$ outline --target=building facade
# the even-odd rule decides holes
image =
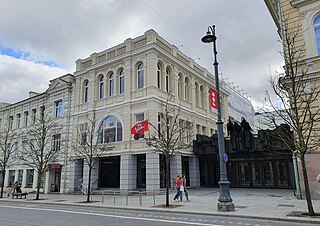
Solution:
[[[283,41],[288,33],[291,32],[295,34],[294,41],[291,46],[293,50],[299,51],[299,62],[300,66],[298,71],[296,72],[297,76],[304,76],[304,93],[307,95],[313,92],[318,92],[319,87],[320,65],[320,2],[316,0],[265,0],[268,9],[278,29],[279,34]],[[320,159],[320,151],[316,140],[318,140],[317,135],[313,136],[312,150],[305,156],[308,175],[309,186],[313,197],[320,197],[319,184],[316,180],[317,175],[320,173],[320,167],[319,163]],[[320,127],[319,121],[315,121],[312,131],[313,134],[318,134]],[[319,96],[318,100],[313,102],[311,107],[312,111],[317,111],[319,108]],[[288,48],[284,45],[285,58],[289,56]],[[299,167],[301,184],[304,184],[302,177],[301,167]],[[300,187],[304,190],[304,185]],[[285,65],[288,67],[289,64]]]
[[[48,89],[43,93],[29,92],[29,98],[13,104],[3,104],[0,110],[0,132],[5,133],[5,127],[8,126],[17,135],[14,139],[14,152],[11,156],[11,160],[7,166],[4,184],[5,187],[11,186],[15,181],[19,181],[23,189],[27,191],[31,191],[35,190],[37,186],[38,174],[33,168],[19,161],[19,153],[23,148],[23,142],[20,135],[25,133],[32,128],[42,113],[50,117],[58,126],[57,131],[47,148],[51,148],[53,144],[59,149],[58,154],[48,166],[48,171],[41,180],[41,184],[44,192],[62,192],[66,189],[67,179],[66,174],[67,154],[70,149],[71,125],[71,116],[73,105],[72,85],[75,81],[73,75],[68,74],[50,81]]]
[[[164,186],[164,156],[146,144],[145,139],[135,140],[130,132],[131,127],[137,122],[146,119],[154,125],[158,124],[161,101],[166,100],[169,94],[173,96],[169,104],[180,111],[182,120],[194,123],[193,134],[212,136],[216,131],[217,114],[211,111],[209,100],[209,88],[214,88],[214,76],[161,37],[153,30],[148,30],[142,36],[132,39],[128,39],[119,45],[76,61],[76,71],[72,74],[65,75],[50,81],[49,87],[46,91],[14,104],[4,105],[0,110],[0,119],[4,120],[13,117],[14,121],[28,121],[31,114],[38,113],[41,106],[45,106],[46,113],[52,115],[54,119],[62,125],[61,132],[61,149],[56,159],[51,162],[43,180],[45,192],[52,192],[69,193],[77,191],[81,182],[85,187],[88,183],[88,167],[80,157],[76,155],[73,145],[79,133],[85,133],[84,128],[89,118],[95,115],[97,123],[96,132],[102,135],[95,141],[102,144],[107,142],[112,148],[94,160],[95,164],[92,170],[92,176],[91,185],[94,189],[115,188],[124,190],[143,189],[150,191],[158,190]],[[188,185],[193,187],[200,186],[200,174],[199,161],[192,148],[177,151],[171,159],[170,168],[170,176],[173,188],[174,179],[177,174],[185,173],[188,179]],[[5,186],[9,186],[15,180],[22,181],[22,188],[36,189],[36,174],[31,174],[31,169],[16,163],[8,167]],[[225,123],[228,118],[228,104],[227,100],[229,93],[222,81],[220,86],[222,119]],[[18,131],[28,129],[27,125],[12,128]],[[147,131],[144,135],[149,136]]]

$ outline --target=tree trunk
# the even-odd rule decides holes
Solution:
[[[89,166],[89,177],[87,189],[87,202],[90,202],[91,186],[91,178],[92,166]]]
[[[166,157],[166,167],[165,171],[166,183],[166,207],[168,207],[170,205],[169,200],[169,195],[170,179],[170,169],[169,171],[170,165],[170,158],[168,157]]]
[[[37,200],[41,199],[39,198],[40,194],[40,185],[42,176],[42,172],[38,172],[37,187],[36,196],[36,200]]]
[[[5,166],[2,170],[1,168],[2,179],[1,183],[2,183],[1,187],[1,191],[0,198],[3,198],[4,187],[5,175]]]
[[[311,196],[309,186],[308,177],[306,168],[305,159],[305,155],[302,155],[301,158],[301,163],[303,175],[305,190],[306,200],[307,202],[308,212],[310,216],[315,216],[315,213],[313,208]]]

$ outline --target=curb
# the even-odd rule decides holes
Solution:
[[[255,216],[251,216],[232,214],[225,213],[199,212],[185,210],[165,209],[158,208],[154,207],[142,207],[116,206],[106,205],[102,206],[93,204],[94,205],[88,205],[88,203],[74,203],[72,202],[64,203],[46,200],[35,200],[31,199],[21,200],[0,199],[0,203],[2,201],[13,202],[26,203],[49,204],[55,205],[74,206],[88,207],[101,208],[105,208],[123,210],[134,210],[154,212],[172,213],[185,214],[202,215],[211,216],[230,217],[246,219],[251,219],[268,220],[286,222],[303,223],[316,224],[320,224],[320,218],[312,220],[308,219],[296,219],[281,217],[275,217]]]

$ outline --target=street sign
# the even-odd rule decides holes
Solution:
[[[225,153],[223,156],[223,158],[224,162],[228,162],[229,158],[227,154]]]

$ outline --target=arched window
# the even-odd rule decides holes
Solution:
[[[315,35],[315,38],[317,50],[318,55],[320,55],[320,14],[318,14],[314,19],[313,23]]]
[[[195,88],[196,102],[196,106],[199,106],[199,86],[197,82],[195,84]]]
[[[165,83],[165,91],[168,92],[170,91],[170,69],[168,68],[166,68],[166,72]]]
[[[161,80],[162,68],[160,63],[158,63],[157,68],[157,86],[160,90],[161,88]]]
[[[114,116],[108,116],[108,117],[104,119],[99,128],[98,135],[98,143],[106,143],[117,142],[122,141],[122,125],[118,118]]]
[[[101,76],[99,80],[99,99],[105,98],[104,97],[104,76]]]
[[[178,97],[181,98],[182,97],[182,93],[181,95],[182,91],[182,76],[180,73],[178,76]]]
[[[88,93],[89,89],[88,91],[89,87],[89,81],[87,80],[84,81],[83,92],[83,102],[86,103],[88,102]]]
[[[114,75],[112,72],[109,76],[108,83],[109,96],[113,96],[114,94]]]
[[[137,68],[137,89],[140,89],[144,87],[144,72],[143,65],[144,64],[140,63]]]
[[[119,94],[123,94],[124,92],[124,71],[122,68],[119,72]]]
[[[200,86],[200,101],[199,99],[200,103],[200,106],[204,108],[205,107],[204,104],[204,98],[205,100],[204,95],[204,87],[202,86]]]
[[[188,100],[189,98],[189,80],[187,76],[185,79],[184,87],[184,91],[185,97],[184,95],[185,100]]]

